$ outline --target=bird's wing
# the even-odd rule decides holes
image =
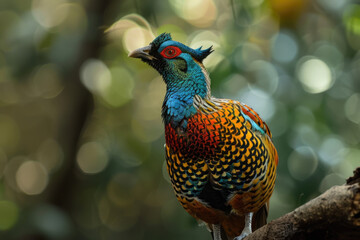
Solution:
[[[253,121],[252,125],[253,124],[256,124],[255,128],[259,128],[271,138],[272,136],[272,135],[267,125],[253,109],[245,104],[241,103],[238,102],[237,104],[239,105],[242,111],[242,114],[246,117],[247,117]]]
[[[271,134],[266,124],[253,109],[237,101],[217,99],[204,100],[196,105],[199,112],[199,118],[203,119],[203,122],[209,122],[208,126],[204,126],[209,132],[216,131],[217,140],[215,154],[208,162],[211,184],[213,188],[219,191],[224,195],[226,200],[225,205],[230,206],[232,213],[239,217],[250,212],[255,212],[255,217],[257,212],[261,212],[258,225],[262,225],[266,216],[261,209],[266,210],[266,205],[272,193],[274,186],[278,156],[271,139]],[[223,226],[228,235],[233,236],[240,233],[242,229],[233,227],[238,225],[227,225],[227,222],[233,222],[225,220]]]
[[[170,124],[165,127],[167,165],[169,174],[178,199],[186,210],[194,217],[213,224],[223,220],[229,213],[235,213],[236,219],[241,218],[243,214],[250,212],[257,212],[268,200],[272,192],[275,179],[275,173],[277,154],[270,137],[270,133],[266,125],[252,109],[236,101],[228,100],[199,99],[195,101],[197,113],[186,121],[186,132],[180,128],[172,128]],[[230,230],[237,233],[238,229]]]

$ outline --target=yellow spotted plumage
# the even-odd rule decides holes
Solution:
[[[269,200],[274,188],[276,167],[278,159],[277,153],[271,139],[271,135],[266,125],[258,116],[252,115],[250,119],[245,119],[244,114],[254,110],[239,102],[230,100],[219,100],[212,97],[212,108],[203,108],[204,103],[200,100],[197,106],[198,111],[193,118],[189,119],[188,126],[191,131],[179,137],[176,132],[169,125],[166,129],[166,157],[168,171],[178,199],[183,206],[192,216],[209,224],[226,223],[226,218],[231,218],[235,215],[243,216],[247,213],[259,211]],[[202,196],[200,191],[209,183],[221,192],[225,192],[229,196],[223,199],[223,206],[218,209],[211,205],[211,197],[207,196]],[[195,141],[203,134],[202,139],[210,143],[216,143],[213,151],[203,151],[193,154],[189,141]],[[241,232],[243,225],[227,231],[228,236],[235,237]],[[263,126],[262,131],[253,128],[251,120]],[[171,146],[176,146],[177,151],[173,151]],[[206,205],[206,200],[210,201]]]

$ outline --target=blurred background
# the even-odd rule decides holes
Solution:
[[[130,50],[147,45],[161,32],[171,32],[174,39],[196,48],[213,46],[215,50],[204,62],[212,77],[212,91],[214,96],[239,100],[253,107],[269,125],[280,157],[276,187],[270,205],[270,220],[283,215],[335,185],[343,184],[360,162],[360,2],[348,0],[170,0],[166,1],[116,0],[1,0],[0,5],[0,239],[50,240],[75,239],[79,240],[146,239],[210,239],[210,234],[185,212],[175,198],[164,165],[164,136],[160,110],[166,87],[157,73],[139,60],[126,57]]]

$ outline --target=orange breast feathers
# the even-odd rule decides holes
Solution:
[[[171,149],[175,153],[180,153],[190,158],[194,156],[203,158],[207,157],[214,153],[220,142],[219,128],[221,127],[215,118],[214,118],[209,115],[201,114],[202,113],[197,113],[187,120],[186,130],[179,126],[179,127],[174,128],[170,123],[165,126],[165,133],[166,143]]]

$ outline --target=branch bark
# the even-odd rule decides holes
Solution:
[[[307,239],[327,239],[331,240],[335,239],[350,240],[360,239],[360,167],[354,171],[354,176],[348,179],[346,185],[339,186],[335,186],[316,198],[299,207],[293,211],[269,223],[248,236],[243,240],[253,240],[257,239],[268,240],[273,239],[280,240],[284,239],[289,240],[294,239],[298,240]]]

